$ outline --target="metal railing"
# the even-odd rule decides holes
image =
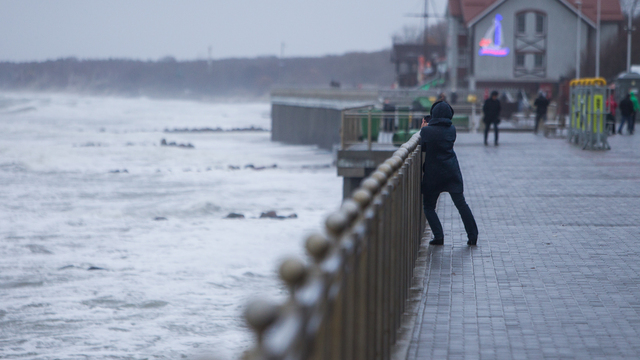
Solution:
[[[429,113],[404,111],[386,112],[378,110],[371,106],[366,108],[346,110],[342,112],[341,137],[341,149],[345,149],[351,145],[363,143],[366,143],[368,150],[371,150],[371,144],[375,142],[400,145],[410,139],[414,132],[418,132],[420,129],[422,118]],[[389,135],[388,139],[381,139],[382,135]]]
[[[361,184],[351,197],[343,202],[339,210],[329,215],[325,223],[325,233],[311,235],[306,240],[305,246],[311,260],[307,262],[294,258],[283,261],[279,269],[280,276],[290,288],[289,299],[283,304],[277,305],[264,300],[255,300],[246,307],[245,319],[257,335],[257,344],[245,353],[243,358],[253,360],[279,359],[350,360],[389,359],[409,293],[414,267],[425,226],[425,221],[421,204],[420,185],[422,157],[419,134],[415,134]]]

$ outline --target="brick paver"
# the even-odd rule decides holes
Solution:
[[[448,195],[442,195],[437,209],[445,230],[445,246],[429,248],[423,299],[407,359],[640,359],[640,137],[618,135],[610,139],[613,150],[605,152],[583,151],[561,139],[549,139],[531,134],[501,134],[500,147],[482,145],[481,134],[459,134],[456,148],[465,181],[465,194],[478,223],[480,234],[477,248],[467,247],[463,225]]]

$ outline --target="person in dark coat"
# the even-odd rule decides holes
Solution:
[[[500,121],[500,117],[501,107],[500,102],[498,99],[498,91],[493,91],[490,98],[486,100],[483,106],[483,112],[484,116],[483,121],[485,125],[484,138],[484,144],[488,145],[487,138],[488,140],[488,135],[491,124],[493,124],[494,128],[494,143],[497,147],[498,143],[498,125]]]
[[[628,124],[627,128],[632,135],[631,118],[634,112],[634,108],[631,99],[630,94],[627,94],[625,98],[621,101],[618,107],[620,111],[621,117],[621,121],[618,133],[622,135],[622,130],[626,122]]]
[[[547,111],[550,101],[544,96],[544,92],[541,91],[533,104],[536,108],[535,126],[534,130],[534,134],[538,134],[539,123],[542,118],[546,123],[547,119]]]
[[[422,150],[425,154],[422,183],[423,205],[426,217],[434,237],[430,245],[442,245],[444,241],[443,229],[435,210],[438,197],[443,192],[449,193],[462,218],[468,238],[467,245],[476,245],[478,236],[478,229],[473,215],[463,195],[464,188],[462,176],[457,158],[453,148],[456,137],[456,130],[452,123],[452,119],[454,112],[450,105],[442,100],[433,104],[430,117],[426,115],[420,132]]]

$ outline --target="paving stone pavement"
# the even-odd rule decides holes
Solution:
[[[468,247],[462,222],[447,193],[441,195],[438,210],[445,232],[445,246],[429,246],[423,297],[408,353],[408,359],[640,359],[640,137],[616,135],[610,139],[611,151],[583,151],[561,139],[549,139],[531,134],[508,134],[501,134],[500,146],[484,146],[480,134],[459,134],[455,147],[460,162],[465,183],[465,195],[477,221],[480,234],[477,247]]]

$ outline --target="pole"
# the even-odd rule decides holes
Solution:
[[[581,10],[582,2],[579,0],[575,3],[578,5],[577,30],[577,38],[576,53],[577,51],[576,58],[576,79],[580,79],[580,74],[581,52],[580,39],[581,17],[582,19]]]
[[[597,39],[596,40],[596,65],[595,76],[596,78],[600,77],[600,52],[601,36],[600,32],[601,24],[601,0],[597,0],[597,31],[596,35]]]
[[[632,23],[633,17],[637,3],[638,0],[635,0],[629,12],[628,16],[627,37],[627,72],[630,72],[631,64],[631,41],[633,28]]]

